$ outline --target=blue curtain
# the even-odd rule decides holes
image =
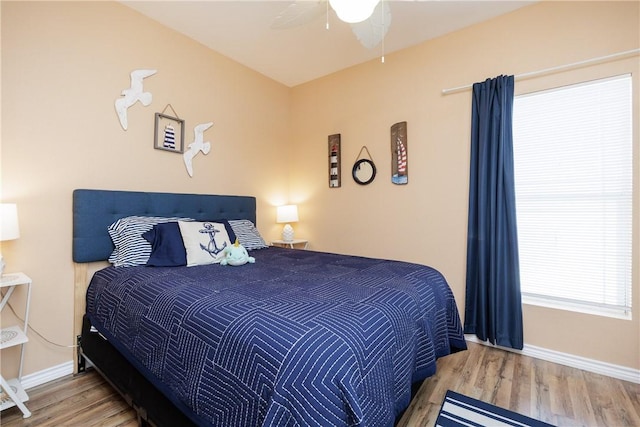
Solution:
[[[514,85],[514,76],[500,76],[473,85],[469,208],[467,254],[465,322],[464,333],[475,334],[480,340],[506,347],[523,349],[522,313],[515,201],[512,120]]]

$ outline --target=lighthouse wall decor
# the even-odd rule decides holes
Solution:
[[[400,122],[391,126],[391,143],[392,175],[392,184],[403,185],[408,183],[408,161],[407,157],[408,153],[407,138],[407,122]]]
[[[337,188],[341,186],[341,135],[339,134],[328,135],[328,145],[329,167],[329,188]]]
[[[185,121],[179,118],[169,103],[162,113],[155,113],[154,140],[154,148],[156,149],[168,151],[176,153],[183,153],[184,149],[184,131]],[[167,108],[172,108],[175,117],[164,114]]]

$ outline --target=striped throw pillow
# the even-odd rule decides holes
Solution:
[[[146,264],[151,253],[152,247],[150,243],[142,237],[142,234],[152,229],[155,224],[178,221],[190,221],[190,218],[170,217],[159,217],[129,216],[117,220],[108,227],[108,232],[114,244],[115,248],[108,260],[116,267],[126,267]]]
[[[242,244],[248,251],[257,249],[268,248],[268,246],[253,223],[249,220],[228,220],[240,244]]]

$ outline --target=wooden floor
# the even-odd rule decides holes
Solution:
[[[397,427],[433,426],[445,392],[449,389],[558,426],[604,426],[609,427],[640,426],[640,385],[551,363],[469,342],[469,350],[439,359],[437,374],[425,381]],[[30,390],[27,405],[34,415],[24,420],[20,411],[15,407],[2,411],[0,424],[7,427],[24,426],[108,426],[137,426],[136,415],[112,388],[94,371],[85,374],[67,377]]]

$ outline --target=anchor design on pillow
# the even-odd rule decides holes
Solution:
[[[215,228],[213,224],[209,223],[205,223],[203,226],[204,228],[199,230],[200,234],[201,233],[209,234],[210,241],[206,246],[201,243],[200,245],[201,249],[207,252],[214,258],[227,247],[227,242],[223,243],[222,247],[218,247],[217,243],[215,240],[215,234],[221,232]]]

